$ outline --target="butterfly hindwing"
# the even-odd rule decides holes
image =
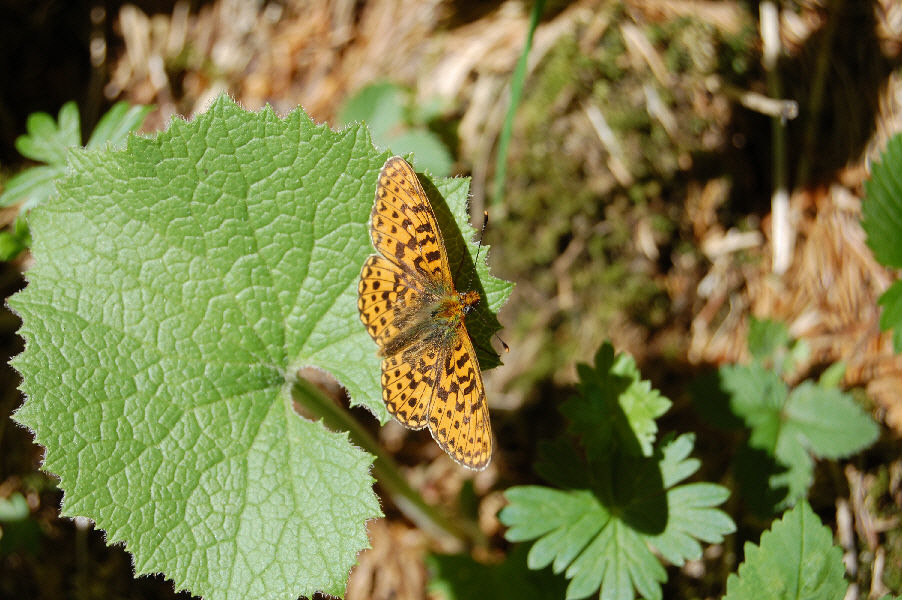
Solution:
[[[382,362],[382,375],[383,399],[389,412],[402,424],[412,429],[421,429],[427,426],[427,414],[436,386],[438,365],[441,358],[442,349],[420,343],[394,355],[384,358]]]
[[[482,469],[487,465],[492,455],[493,443],[483,383],[475,351],[462,323],[443,356],[444,360],[438,366],[438,384],[429,409],[429,429],[436,441],[456,461],[473,469]]]

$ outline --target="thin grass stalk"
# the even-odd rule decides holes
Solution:
[[[503,127],[499,137],[498,150],[493,187],[492,204],[500,204],[503,199],[503,193],[506,176],[506,165],[509,145],[512,132],[514,116],[521,100],[526,74],[528,56],[532,46],[534,34],[545,5],[545,0],[536,0],[532,9],[525,45],[516,66],[512,77],[510,102]]]

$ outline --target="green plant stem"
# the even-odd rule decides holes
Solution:
[[[512,132],[514,115],[521,99],[525,79],[528,57],[532,44],[534,33],[544,8],[545,0],[536,0],[533,5],[525,45],[514,71],[512,79],[510,103],[499,139],[498,152],[496,159],[496,163],[492,203],[496,204],[501,202],[503,198],[504,183],[506,178],[506,164],[509,145]]]
[[[385,452],[371,435],[345,410],[336,404],[311,383],[300,378],[295,384],[292,391],[293,399],[315,416],[321,418],[329,429],[348,432],[352,440],[363,449],[376,456],[373,468],[374,475],[380,485],[391,497],[394,504],[421,529],[441,540],[448,535],[467,545],[484,545],[486,540],[477,524],[465,519],[453,519],[435,507],[425,502],[420,494],[411,487],[390,455]]]

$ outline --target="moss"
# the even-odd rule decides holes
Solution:
[[[529,282],[532,293],[548,299],[546,306],[521,306],[517,329],[534,339],[530,324],[549,329],[542,348],[554,348],[541,363],[531,365],[525,380],[547,377],[578,360],[587,360],[594,348],[618,326],[642,327],[650,338],[654,329],[665,326],[671,316],[668,296],[656,282],[660,266],[641,252],[635,241],[638,223],[650,221],[655,242],[662,248],[675,248],[681,227],[675,220],[684,215],[681,206],[671,211],[664,198],[685,198],[681,159],[710,149],[711,131],[721,131],[720,114],[700,114],[693,94],[702,78],[731,64],[741,52],[749,53],[753,38],[725,39],[717,29],[685,17],[641,30],[669,69],[674,85],[663,86],[644,62],[631,59],[618,24],[628,19],[619,7],[607,7],[609,25],[588,52],[580,30],[559,39],[527,82],[522,103],[516,118],[505,204],[506,222],[500,225],[505,241],[493,250],[493,261],[506,276]],[[629,172],[631,182],[620,182],[609,172],[609,149],[602,143],[588,115],[597,108],[617,141],[620,162]],[[655,110],[647,108],[650,96],[669,113],[668,130]]]

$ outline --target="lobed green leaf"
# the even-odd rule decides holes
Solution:
[[[429,120],[437,117],[440,111],[440,104],[422,105],[416,104],[410,90],[390,82],[382,81],[365,86],[347,101],[339,112],[339,121],[345,125],[362,122],[366,124],[378,148],[390,148],[394,154],[416,154],[418,167],[436,175],[444,176],[450,174],[453,160],[446,146],[438,136],[426,127]]]
[[[27,134],[17,138],[15,144],[18,151],[24,156],[33,160],[46,163],[51,165],[64,166],[66,162],[68,149],[81,145],[80,121],[77,105],[73,100],[64,104],[61,108],[58,115],[58,123],[47,113],[40,112],[31,114],[27,120],[26,125]]]
[[[130,105],[126,102],[122,101],[113,105],[100,119],[94,129],[87,143],[86,147],[90,149],[99,149],[109,145],[115,148],[123,147],[129,134],[140,128],[148,114],[155,108],[149,105]]]
[[[558,490],[541,486],[518,486],[504,492],[509,504],[499,514],[500,521],[509,527],[506,536],[509,541],[536,540],[529,553],[528,565],[535,570],[550,565],[555,572],[564,572],[572,580],[567,591],[567,598],[585,598],[601,588],[600,598],[632,598],[636,592],[648,599],[659,599],[666,573],[651,548],[674,564],[681,565],[688,559],[700,558],[702,550],[698,540],[713,543],[722,541],[724,535],[735,530],[735,526],[726,514],[715,508],[726,500],[729,492],[721,486],[701,483],[677,485],[697,470],[699,462],[687,458],[694,444],[691,434],[666,441],[648,458],[629,455],[611,463],[612,472],[606,475],[588,474],[585,483],[595,482],[592,489]],[[608,482],[620,488],[615,490],[605,486]]]
[[[321,592],[340,596],[357,553],[368,545],[365,522],[381,515],[370,475],[372,457],[352,446],[345,433],[333,433],[295,413],[290,392],[299,367],[314,366],[331,373],[348,389],[352,404],[365,406],[385,422],[377,348],[360,323],[356,306],[359,269],[372,250],[368,227],[378,172],[387,156],[376,151],[363,127],[336,132],[314,124],[300,109],[281,120],[268,108],[252,115],[224,96],[190,124],[177,119],[157,138],[130,137],[126,151],[72,151],[70,173],[60,185],[59,201],[36,207],[31,216],[35,263],[26,289],[9,301],[22,318],[26,349],[15,361],[27,400],[15,415],[47,449],[44,468],[59,475],[65,516],[87,516],[133,554],[136,574],[162,572],[180,588],[208,598],[289,598]],[[476,256],[466,215],[467,180],[450,180],[433,184],[450,222],[458,225],[458,260]],[[496,310],[510,292],[510,284],[489,278],[483,261],[472,277],[488,299],[481,308]],[[489,327],[473,320],[474,338],[491,335]]]
[[[790,393],[783,413],[786,419],[785,436],[795,436],[799,443],[818,457],[835,459],[852,455],[872,445],[879,435],[879,428],[874,422],[849,395],[835,388],[824,388],[806,380]]]
[[[643,380],[634,360],[626,354],[615,355],[613,345],[605,342],[596,354],[594,367],[587,365],[578,365],[578,372],[580,376],[579,393],[562,405],[561,412],[571,420],[570,431],[581,440],[590,458],[605,456],[615,447],[622,447],[629,453],[639,456],[651,456],[657,429],[656,418],[664,414],[671,405],[671,401],[651,387],[650,382]]]
[[[29,116],[27,123],[27,135],[20,136],[16,141],[16,147],[22,155],[48,164],[27,169],[9,180],[3,193],[0,197],[0,207],[22,203],[22,210],[26,211],[44,202],[55,193],[55,183],[63,178],[66,173],[69,150],[82,146],[78,110],[75,102],[70,101],[60,109],[58,123],[45,113],[35,113]],[[148,106],[130,106],[125,102],[118,102],[99,121],[86,147],[96,149],[109,145],[116,148],[123,147],[129,133],[139,128],[152,107]]]
[[[784,323],[767,319],[757,319],[753,317],[750,320],[747,342],[750,354],[759,362],[773,357],[778,350],[788,346],[790,341],[789,331]]]

